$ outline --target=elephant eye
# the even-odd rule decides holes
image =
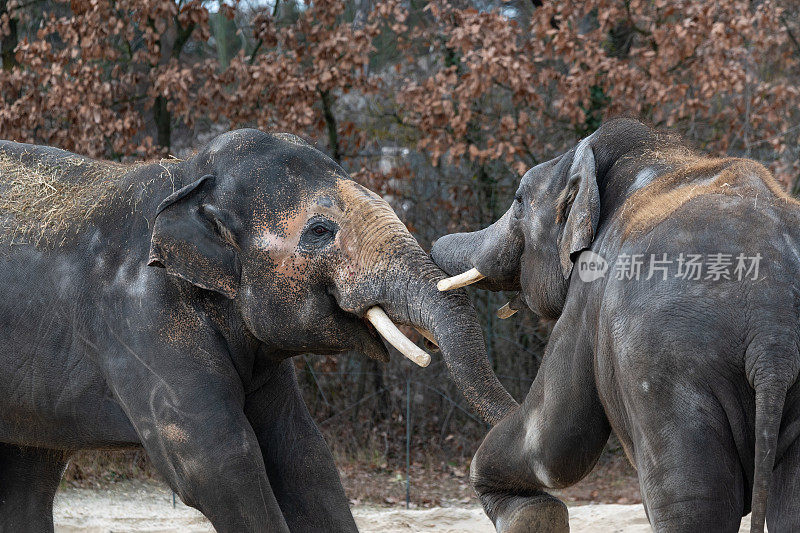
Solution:
[[[523,198],[521,194],[517,194],[515,197],[515,202],[520,203],[522,203],[523,199]]]
[[[323,217],[317,217],[309,222],[300,239],[300,248],[309,251],[322,248],[332,241],[338,227],[334,222]]]

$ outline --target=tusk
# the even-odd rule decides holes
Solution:
[[[421,367],[425,367],[429,365],[431,359],[430,355],[421,349],[407,338],[396,326],[384,311],[380,307],[376,306],[369,309],[365,316],[376,329],[382,337],[406,357]]]
[[[432,333],[427,330],[426,329],[414,326],[417,331],[430,342],[438,348],[438,344],[435,339]]]
[[[503,319],[507,319],[514,315],[517,311],[517,309],[512,309],[510,304],[512,303],[508,302],[496,312],[498,318]]]
[[[445,291],[460,288],[472,284],[486,277],[475,268],[472,268],[464,273],[441,280],[437,284],[438,291]]]
[[[497,311],[498,318],[503,319],[511,318],[518,310],[528,307],[527,306],[521,293],[516,293],[506,304]]]

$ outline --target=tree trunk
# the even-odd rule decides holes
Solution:
[[[320,91],[322,101],[323,113],[327,128],[329,147],[333,158],[337,163],[341,163],[341,156],[338,136],[336,119],[332,109],[333,101],[329,91]]]
[[[169,152],[171,145],[171,113],[168,108],[167,104],[168,102],[166,97],[159,95],[155,100],[153,110],[153,116],[157,131],[157,144]],[[176,16],[174,21],[177,33],[170,55],[174,59],[179,60],[181,52],[188,41],[195,27],[194,23],[189,24],[186,28],[182,27]],[[163,35],[159,42],[160,46],[164,42]]]
[[[153,115],[157,130],[157,141],[159,145],[169,151],[171,143],[171,114],[167,107],[167,99],[162,96],[156,97],[153,109]]]
[[[18,65],[15,55],[15,49],[18,43],[18,22],[14,15],[8,13],[8,0],[1,0],[0,9],[0,20],[4,15],[9,14],[9,19],[8,23],[9,29],[9,33],[3,36],[0,42],[0,55],[2,55],[2,67],[4,71],[9,71]]]

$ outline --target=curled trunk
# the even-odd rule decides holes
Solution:
[[[513,223],[513,213],[510,209],[503,217],[490,226],[479,231],[446,235],[437,240],[431,252],[432,260],[451,276],[457,276],[474,268],[484,277],[475,284],[478,288],[497,291],[502,290],[520,290],[520,256],[524,243],[523,236]]]
[[[339,187],[348,209],[345,219],[354,222],[343,227],[339,238],[344,252],[355,266],[339,271],[337,298],[340,307],[361,316],[371,315],[373,322],[377,315],[368,311],[375,306],[380,307],[392,321],[426,330],[432,334],[441,351],[452,378],[467,400],[483,419],[493,426],[518,406],[496,377],[489,362],[481,328],[476,313],[463,288],[440,293],[436,284],[447,276],[421,248],[386,202],[373,193],[350,181],[342,181]],[[390,328],[384,328],[384,336],[401,348],[405,343],[398,340]],[[419,363],[425,359],[406,349],[405,355]]]
[[[425,329],[432,333],[440,349],[453,381],[476,412],[489,424],[495,425],[518,406],[496,377],[489,362],[482,331],[475,311],[463,289],[441,292],[436,287],[437,282],[444,278],[445,274],[424,255],[408,265],[408,257],[403,269],[406,275],[399,275],[388,286],[383,305],[393,320]]]

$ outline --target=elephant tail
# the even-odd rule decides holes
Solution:
[[[753,484],[751,506],[751,533],[763,533],[765,528],[768,490],[775,462],[777,445],[784,403],[787,391],[786,376],[775,373],[768,373],[770,378],[758,381],[754,384],[755,394],[755,455]]]

